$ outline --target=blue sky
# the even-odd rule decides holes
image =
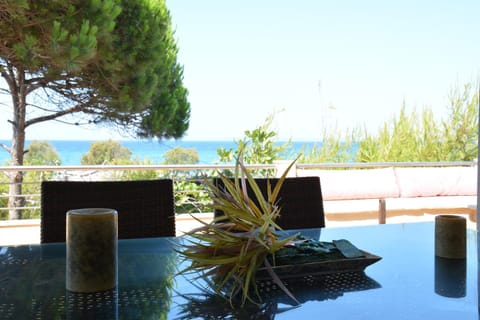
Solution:
[[[234,1],[210,0],[167,0],[179,48],[179,62],[184,65],[184,81],[190,93],[191,113],[190,127],[185,140],[229,140],[242,137],[244,131],[260,125],[268,115],[276,110],[283,110],[276,115],[274,126],[282,139],[305,140],[320,140],[324,128],[350,128],[364,126],[374,133],[383,122],[398,114],[404,100],[408,110],[430,107],[440,117],[445,117],[450,90],[457,84],[478,81],[480,72],[480,1],[472,0],[443,1],[439,0],[399,1],[252,0]],[[92,129],[77,129],[55,125],[33,126],[27,133],[28,139],[80,139],[119,138],[116,133],[104,129],[99,133],[93,133]],[[1,125],[0,138],[9,139],[10,130]],[[9,116],[4,107],[0,107],[0,122]]]

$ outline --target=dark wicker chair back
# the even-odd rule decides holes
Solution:
[[[65,242],[66,236],[66,212],[71,209],[84,208],[109,208],[116,209],[118,213],[118,237],[122,239],[170,236],[175,236],[175,226],[173,180],[167,179],[160,179],[158,180],[126,181],[103,181],[87,182],[65,181],[43,181],[41,187],[41,243],[58,242]]]
[[[284,229],[322,228],[325,227],[325,222],[322,193],[319,176],[313,176],[311,177],[290,177],[285,179],[278,196],[277,200],[281,208],[280,216],[277,221],[278,225]],[[255,180],[266,199],[267,195],[267,182],[269,179],[272,190],[279,179],[275,178],[256,178]],[[218,177],[214,182],[221,187],[223,184]],[[254,194],[249,185],[247,186],[249,196]],[[219,210],[215,210],[214,214],[217,216],[224,214]]]

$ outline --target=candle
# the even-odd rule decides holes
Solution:
[[[466,219],[460,216],[452,215],[438,215],[435,219],[435,255],[439,257],[453,259],[466,259]]]
[[[117,252],[118,222],[117,213],[114,209],[98,208],[88,208],[84,209],[75,209],[67,212],[67,234],[66,283],[67,290],[74,292],[98,292],[112,289],[116,287],[117,283]]]

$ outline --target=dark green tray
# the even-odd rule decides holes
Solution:
[[[362,250],[360,250],[364,255],[363,257],[353,258],[339,258],[335,259],[301,263],[299,264],[292,264],[272,266],[273,270],[280,279],[297,278],[322,275],[336,273],[357,272],[364,271],[366,267],[377,262],[382,259],[382,258]],[[272,279],[265,267],[264,266],[257,271],[256,278],[258,280]]]

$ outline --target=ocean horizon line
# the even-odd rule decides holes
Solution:
[[[179,147],[187,149],[195,149],[199,157],[199,164],[213,164],[219,162],[218,148],[222,148],[236,150],[238,144],[233,140],[213,140],[211,141],[201,140],[116,140],[110,139],[110,140],[117,141],[124,147],[128,148],[131,152],[131,158],[143,161],[147,160],[154,164],[159,164],[163,163],[165,154],[169,151]],[[33,140],[26,140],[26,148],[33,141],[45,141],[50,143],[58,154],[61,161],[61,165],[80,165],[82,156],[89,151],[92,143],[104,141],[105,140],[73,140],[69,139],[61,140]],[[309,141],[276,141],[275,145],[281,145],[285,143],[290,142],[291,144],[289,152],[295,153],[304,148],[308,149],[321,144],[320,142]],[[0,152],[0,164],[4,164],[10,160],[10,154],[4,150]],[[8,143],[8,140],[0,140],[0,143]]]

